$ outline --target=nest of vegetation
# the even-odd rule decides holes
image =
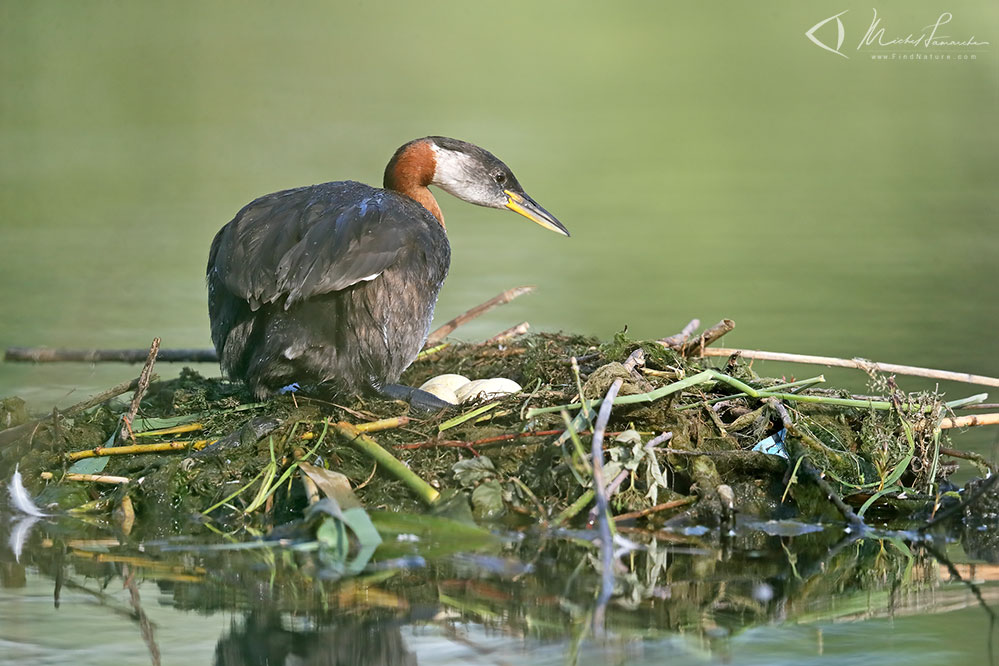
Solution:
[[[950,503],[960,507],[961,493],[946,480],[957,466],[942,452],[954,453],[940,422],[953,414],[937,394],[902,394],[889,378],[873,398],[818,387],[821,377],[796,381],[759,377],[742,358],[696,359],[658,342],[631,341],[622,335],[607,343],[583,336],[536,334],[499,344],[451,344],[418,358],[401,380],[411,386],[443,373],[515,379],[524,392],[461,407],[430,417],[412,414],[406,403],[350,398],[334,403],[289,394],[258,404],[242,385],[183,371],[177,380],[151,382],[123,439],[119,435],[128,405],[111,400],[89,408],[30,422],[20,399],[3,400],[0,419],[7,437],[0,451],[0,467],[9,476],[17,464],[25,487],[38,506],[61,510],[104,512],[149,537],[210,523],[273,530],[301,516],[304,508],[324,494],[372,510],[462,513],[477,520],[574,526],[592,521],[598,495],[606,495],[613,520],[655,526],[721,525],[741,515],[765,520],[795,518],[806,521],[925,520]],[[616,387],[618,397],[604,422],[598,414],[602,399]],[[602,438],[602,475],[591,454],[595,429]],[[119,454],[101,448],[118,440]]]

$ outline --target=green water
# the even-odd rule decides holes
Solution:
[[[169,347],[209,347],[203,270],[211,237],[243,204],[260,194],[298,185],[349,178],[376,184],[395,147],[418,135],[445,134],[479,143],[509,163],[529,193],[562,220],[574,235],[566,240],[511,215],[440,197],[453,247],[453,264],[437,310],[441,322],[513,285],[534,284],[538,290],[460,330],[465,339],[480,339],[526,319],[534,328],[608,335],[627,326],[634,337],[671,335],[694,316],[709,324],[725,316],[738,322],[727,345],[881,360],[999,376],[999,4],[979,2],[888,2],[875,6],[889,37],[921,32],[945,11],[953,15],[941,33],[990,45],[895,51],[951,55],[951,60],[873,60],[874,47],[855,48],[873,19],[872,5],[857,2],[577,3],[211,3],[3,2],[0,14],[0,346],[143,347],[156,335]],[[0,365],[0,395],[20,394],[38,411],[70,403],[136,374],[135,367]],[[843,10],[845,59],[807,41],[805,30]],[[770,627],[755,640],[778,653],[803,634]],[[862,623],[837,630],[875,642],[886,634]],[[767,373],[812,375],[812,368],[774,365]],[[995,435],[977,434],[965,440],[987,453]],[[837,41],[834,21],[815,34],[827,45]],[[854,374],[827,373],[830,380],[864,386]],[[932,620],[963,627],[963,611]],[[978,390],[945,385],[952,398]],[[904,379],[902,388],[922,389],[927,383]]]

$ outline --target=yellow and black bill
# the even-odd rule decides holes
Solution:
[[[569,233],[565,226],[561,223],[550,213],[525,193],[519,193],[512,190],[503,190],[509,199],[505,205],[509,209],[531,220],[545,228],[556,232],[568,237]]]

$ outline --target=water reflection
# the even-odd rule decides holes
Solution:
[[[970,562],[953,543],[912,541],[903,532],[861,537],[835,525],[821,529],[791,522],[762,524],[745,521],[732,532],[623,530],[641,547],[619,560],[603,635],[591,632],[596,592],[600,584],[598,555],[589,532],[510,532],[481,552],[448,552],[447,544],[432,544],[436,558],[398,557],[399,551],[417,553],[431,544],[395,543],[385,551],[392,555],[353,579],[320,580],[316,553],[285,548],[233,550],[231,541],[178,539],[143,542],[113,535],[108,529],[63,519],[38,522],[26,537],[20,557],[8,548],[0,556],[4,602],[0,607],[0,641],[20,640],[43,653],[58,654],[50,630],[17,621],[19,593],[27,584],[45,589],[60,613],[72,614],[82,606],[105,626],[132,626],[125,662],[168,663],[184,646],[160,637],[183,616],[222,619],[211,657],[216,664],[361,664],[506,663],[529,654],[532,663],[587,663],[604,660],[671,658],[699,663],[710,657],[740,663],[734,648],[777,633],[788,645],[769,654],[771,664],[795,655],[819,659],[824,653],[823,629],[849,621],[863,634],[872,622],[964,610],[991,622],[991,607],[999,598],[996,549],[982,547],[980,530],[970,528],[957,535],[966,551],[989,557],[988,564]],[[982,630],[973,641],[937,646],[953,656],[987,655],[991,635],[980,621]],[[5,519],[0,536],[6,544],[21,526]],[[844,655],[855,662],[868,650],[893,650],[885,644]],[[94,636],[83,633],[75,639],[89,645]],[[917,663],[930,653],[914,654]]]

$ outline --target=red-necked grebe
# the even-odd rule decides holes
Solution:
[[[332,393],[371,392],[412,399],[414,390],[394,385],[426,341],[439,291],[449,270],[450,250],[441,210],[428,186],[435,185],[458,198],[477,205],[515,211],[546,228],[568,236],[567,228],[525,193],[511,170],[491,153],[470,143],[432,135],[400,146],[386,166],[383,189],[352,181],[332,182],[268,194],[246,205],[213,239],[207,269],[211,334],[223,370],[230,378],[246,381],[259,399],[288,385],[319,386]]]

